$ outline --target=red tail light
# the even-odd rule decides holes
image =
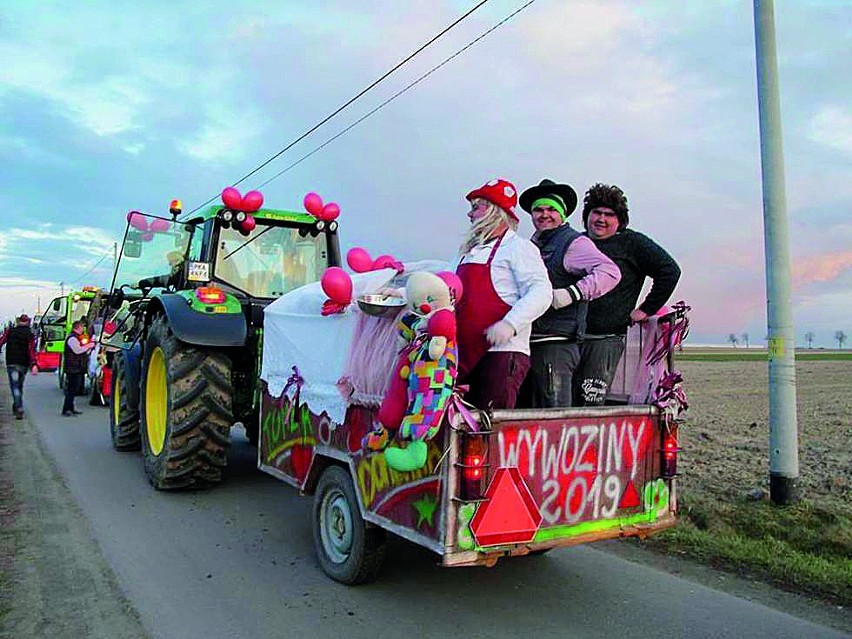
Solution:
[[[458,465],[461,470],[460,476],[459,498],[468,501],[481,499],[484,491],[483,485],[486,478],[488,465],[487,461],[488,453],[486,434],[473,434],[467,433],[462,436],[462,451]]]
[[[226,296],[223,290],[210,286],[208,287],[200,287],[195,290],[196,297],[202,304],[223,304],[226,300]]]
[[[661,476],[664,478],[671,478],[677,475],[677,455],[680,450],[677,439],[678,433],[676,425],[667,425],[663,433],[661,453]]]

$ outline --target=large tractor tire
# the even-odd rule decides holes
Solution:
[[[312,523],[315,550],[322,570],[334,580],[349,585],[362,584],[373,580],[378,576],[384,560],[386,545],[386,534],[383,529],[367,524],[361,516],[359,504],[349,471],[340,466],[332,465],[325,470],[319,480],[314,498]]]
[[[127,361],[124,352],[120,351],[114,355],[111,395],[110,400],[110,432],[112,444],[116,451],[135,451],[141,449],[140,423],[139,406],[131,407],[132,392],[128,385]]]
[[[232,406],[233,388],[231,380],[231,362],[224,354],[180,342],[172,333],[165,316],[159,315],[153,319],[145,341],[140,402],[142,422],[142,446],[146,473],[153,487],[164,490],[209,486],[220,482],[230,443],[229,432],[233,423]]]

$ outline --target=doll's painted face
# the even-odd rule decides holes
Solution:
[[[406,284],[406,299],[412,312],[422,316],[426,316],[439,309],[451,306],[450,290],[445,281],[433,273],[425,272],[415,272],[410,275]]]

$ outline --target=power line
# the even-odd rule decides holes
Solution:
[[[326,146],[352,129],[424,80],[458,56],[534,3],[537,0],[531,0],[519,8],[442,62],[364,115],[311,151],[256,187],[260,189],[312,156]]]
[[[106,258],[112,254],[113,249],[111,249],[106,253],[99,259],[85,272],[82,275],[75,279],[66,283],[70,285],[81,281],[98,267]]]
[[[231,185],[238,185],[262,169],[330,120],[358,99],[374,88],[392,74],[480,8],[490,0],[482,0],[473,7],[405,58],[376,80],[340,106],[327,116],[259,165]],[[184,219],[211,203],[218,197],[218,193],[184,215]]]

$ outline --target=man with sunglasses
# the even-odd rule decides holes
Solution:
[[[615,287],[621,276],[615,263],[598,250],[590,239],[571,227],[567,220],[577,206],[577,194],[571,186],[543,179],[539,185],[527,189],[519,198],[519,205],[530,214],[535,230],[532,241],[538,248],[547,269],[553,290],[551,307],[533,323],[530,341],[531,367],[521,391],[520,405],[538,408],[563,407],[571,406],[575,372],[580,360],[580,341],[584,335],[588,302],[605,294]]]

